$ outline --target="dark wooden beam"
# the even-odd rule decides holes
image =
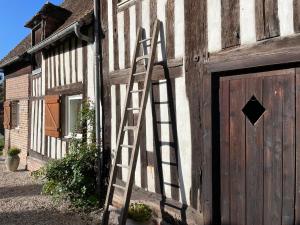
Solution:
[[[296,35],[296,36],[284,38],[275,38],[272,40],[267,40],[259,42],[258,44],[250,47],[243,47],[228,51],[218,53],[211,55],[207,63],[206,62],[207,68],[210,72],[216,72],[232,70],[252,68],[255,67],[273,65],[279,64],[299,62],[300,60],[300,35]]]
[[[206,73],[203,63],[207,55],[208,40],[207,35],[207,0],[184,0],[185,32],[185,67],[186,87],[189,104],[190,114],[192,154],[192,161],[191,165],[192,169],[192,184],[190,192],[191,206],[204,213],[204,224],[209,225],[213,223],[212,200],[212,192],[211,147],[211,129],[210,86],[209,82],[205,83],[203,79]]]
[[[53,88],[49,89],[46,91],[46,95],[67,95],[82,94],[84,89],[84,86],[82,82],[78,82],[78,83],[71,84],[62,86],[60,86]]]
[[[126,69],[115,71],[109,73],[110,80],[110,84],[112,85],[117,84],[124,84],[128,83],[129,73],[130,75],[131,69],[132,68],[127,68],[129,69]],[[168,61],[168,65],[170,77],[171,78],[181,77],[183,73],[183,63],[182,58],[178,58],[180,59],[170,60]],[[165,79],[165,73],[164,69],[162,65],[158,65],[156,66],[155,66],[153,71],[152,80],[158,80]],[[138,66],[137,68],[137,72],[140,72],[145,70],[143,66]],[[137,79],[136,78],[137,82],[141,80]]]

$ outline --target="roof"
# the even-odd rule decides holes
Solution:
[[[44,18],[50,16],[50,17],[59,21],[63,21],[67,19],[70,15],[72,13],[68,10],[60,6],[57,6],[49,2],[48,2],[43,5],[43,6],[36,14],[32,19],[25,24],[25,28],[26,27],[31,29],[34,28],[38,21],[40,21]]]
[[[66,28],[70,25],[76,22],[78,22],[86,18],[87,16],[92,15],[93,11],[93,0],[66,0],[59,6],[71,12],[71,14],[61,26],[55,31],[52,33],[54,34]],[[16,58],[25,54],[27,50],[31,47],[31,36],[30,34],[26,37],[11,51],[0,61],[0,68],[5,66],[3,66],[3,65],[15,58]]]

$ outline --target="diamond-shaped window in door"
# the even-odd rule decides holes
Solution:
[[[256,125],[255,124],[264,113],[266,110],[263,106],[257,99],[255,96],[252,96],[248,102],[247,103],[242,110],[245,115],[249,120],[252,124],[252,125]]]

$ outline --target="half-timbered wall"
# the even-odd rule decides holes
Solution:
[[[212,178],[210,164],[210,130],[206,129],[210,126],[210,116],[202,113],[211,106],[209,102],[211,92],[205,92],[205,88],[210,88],[209,76],[205,76],[204,62],[209,59],[210,54],[215,54],[225,50],[258,44],[267,39],[279,39],[283,37],[295,35],[300,30],[299,9],[299,4],[297,0],[204,0],[194,1],[172,0],[141,0],[131,1],[123,7],[117,8],[117,1],[111,0],[105,5],[104,24],[108,28],[106,33],[108,37],[104,43],[104,56],[108,66],[104,65],[104,73],[109,74],[111,87],[110,91],[111,95],[110,122],[111,144],[112,152],[116,147],[116,141],[126,90],[126,78],[129,74],[127,68],[131,67],[131,58],[134,46],[137,27],[142,26],[149,37],[154,22],[157,17],[163,22],[161,33],[163,41],[158,45],[157,60],[184,59],[181,73],[174,75],[173,71],[169,71],[170,80],[160,77],[153,82],[152,89],[148,102],[141,143],[140,155],[138,160],[135,183],[147,190],[159,192],[155,159],[155,149],[161,149],[163,161],[173,161],[169,150],[174,142],[179,152],[179,176],[184,173],[179,191],[165,184],[164,185],[167,196],[176,199],[180,199],[204,211],[206,222],[211,219],[207,212],[212,207],[211,202],[212,187],[207,185]],[[175,171],[169,166],[163,165],[165,183],[174,183],[176,179]],[[128,161],[128,153],[125,149],[121,159],[125,165]],[[133,105],[137,105],[140,97],[136,95],[133,99]],[[125,168],[119,177],[125,180],[127,175]],[[132,137],[127,136],[125,139],[128,143]],[[135,88],[141,87],[140,82]]]
[[[50,48],[43,54],[42,67],[41,73],[32,77],[32,91],[31,136],[31,149],[36,152],[48,158],[57,159],[64,157],[68,150],[68,138],[66,138],[64,134],[59,138],[45,136],[45,131],[44,127],[45,119],[45,111],[44,99],[45,95],[61,95],[61,112],[62,117],[61,121],[63,129],[64,123],[64,100],[65,96],[82,94],[84,98],[89,98],[93,100],[94,93],[93,76],[93,45],[80,40],[77,37],[73,36]]]
[[[277,37],[282,37],[294,34],[298,32],[299,22],[299,4],[297,0],[272,0],[268,1],[260,0],[209,0],[207,3],[208,45],[208,52],[217,52],[229,48],[237,47],[243,45],[252,45],[262,40]]]
[[[168,62],[169,70],[157,72],[155,76],[160,76],[153,81],[152,92],[148,100],[141,139],[140,149],[135,178],[136,185],[152,192],[161,193],[160,182],[164,185],[165,196],[188,203],[191,184],[191,143],[188,100],[185,89],[185,79],[182,64],[184,53],[184,0],[143,0],[118,9],[115,1],[108,1],[108,38],[109,46],[108,50],[109,68],[111,80],[111,130],[111,147],[113,152],[116,147],[116,141],[126,94],[126,84],[129,73],[125,70],[131,67],[132,56],[135,45],[137,28],[141,26],[144,30],[146,37],[150,37],[156,17],[162,21],[162,27],[157,48],[157,62]],[[161,151],[162,161],[163,180],[159,180],[156,161],[156,151]],[[132,106],[137,108],[142,97],[134,93]],[[122,164],[128,163],[129,151],[122,149]],[[124,168],[118,177],[126,180],[127,172]],[[135,83],[135,89],[142,89],[142,82]],[[127,135],[124,142],[131,142],[133,137]],[[176,71],[170,68],[171,62],[175,63]],[[137,121],[137,111],[130,120]],[[177,171],[176,167],[177,163],[179,167]],[[178,152],[178,163],[176,158]]]

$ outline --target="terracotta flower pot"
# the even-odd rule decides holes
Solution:
[[[6,161],[6,166],[9,171],[14,172],[17,170],[20,162],[20,157],[17,155],[13,156],[7,156],[6,160],[5,163]]]

